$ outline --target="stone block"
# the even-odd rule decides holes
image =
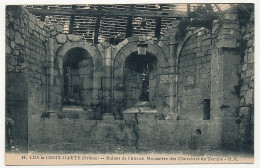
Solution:
[[[20,33],[18,32],[16,32],[15,35],[15,43],[19,45],[24,45],[24,39],[22,39],[22,37]]]
[[[241,107],[239,111],[239,116],[245,116],[250,114],[250,107]]]
[[[130,107],[132,108],[128,108],[122,112],[124,114],[122,115],[128,118],[131,116],[135,116],[133,115],[140,112],[138,108],[136,107]]]
[[[223,48],[221,47],[226,48],[234,48],[238,47],[237,40],[235,39],[223,39],[219,41],[220,42],[217,42],[216,46],[219,48]]]
[[[254,70],[247,70],[246,73],[246,77],[249,77],[254,76]]]
[[[138,113],[137,116],[138,120],[156,120],[157,118],[157,113]]]
[[[188,76],[187,79],[187,84],[188,86],[192,86],[195,85],[195,77],[193,76]]]
[[[84,78],[83,83],[83,89],[93,89],[93,80],[90,78]]]
[[[117,99],[123,99],[123,91],[120,91],[114,90],[113,94],[114,92],[114,98]]]
[[[231,23],[227,22],[229,23],[224,23],[223,26],[224,29],[239,29],[240,26],[239,25],[236,21],[236,23]]]
[[[157,113],[157,110],[154,109],[150,107],[139,107],[140,113]]]
[[[103,120],[108,120],[113,121],[114,120],[114,116],[112,114],[108,113],[104,113],[102,117]]]
[[[247,64],[243,64],[242,66],[242,70],[243,72],[247,70]]]
[[[67,36],[64,34],[58,34],[56,37],[57,42],[62,44],[66,42],[67,40]]]
[[[135,105],[135,107],[143,107],[150,106],[150,105],[149,101],[140,101],[142,102],[137,102]]]
[[[247,56],[248,60],[247,58],[248,63],[254,63],[254,53],[249,53]]]
[[[254,81],[251,81],[249,86],[250,88],[254,88]]]
[[[224,18],[225,20],[229,20],[233,21],[238,19],[238,15],[236,14],[231,14],[227,13],[229,14],[224,14]]]
[[[254,70],[254,63],[249,63],[247,67],[248,70]]]
[[[53,31],[55,28],[52,24],[49,28],[50,31]]]
[[[70,34],[68,34],[68,39],[69,41],[73,41],[73,42],[82,40],[82,36]]]
[[[63,31],[63,26],[61,25],[56,25],[56,31],[60,33],[64,32]]]
[[[6,48],[5,52],[6,54],[10,54],[11,53],[11,49],[8,44],[7,46],[6,44]]]
[[[11,41],[11,48],[13,48],[14,49],[16,45],[14,41]]]
[[[239,90],[244,91],[248,90],[248,85],[244,85],[240,87],[242,88]]]
[[[56,36],[57,32],[58,31],[54,30],[49,33],[51,34],[49,35]]]
[[[254,103],[253,100],[254,96],[253,98],[254,94],[253,89],[251,89],[247,91],[245,96],[246,104],[248,105],[249,104],[253,104]]]
[[[240,106],[245,106],[246,105],[245,98],[243,96],[240,100]]]

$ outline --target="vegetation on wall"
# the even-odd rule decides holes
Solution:
[[[207,7],[205,6],[198,6],[193,10],[195,11],[191,12],[188,18],[184,18],[180,20],[179,28],[180,32],[179,37],[180,39],[184,37],[188,31],[187,28],[190,27],[207,27],[205,28],[211,29],[213,25],[213,21],[217,19],[219,17],[219,13],[215,12]]]

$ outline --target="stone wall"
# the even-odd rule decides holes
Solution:
[[[248,61],[244,61],[244,57],[247,57],[247,48],[251,48],[252,52],[252,44],[248,45],[244,45],[242,32],[241,29],[241,20],[239,15],[242,14],[237,7],[232,9],[223,14],[222,18],[214,22],[213,30],[214,48],[212,55],[212,60],[211,64],[212,70],[211,75],[212,79],[211,90],[212,90],[211,97],[212,109],[214,112],[214,117],[216,121],[222,123],[218,136],[221,140],[222,148],[229,149],[241,149],[241,146],[247,144],[247,148],[250,148],[252,144],[247,140],[252,138],[252,128],[248,127],[250,120],[250,110],[247,112],[248,116],[244,118],[244,123],[242,117],[246,112],[247,108],[253,104],[253,97],[252,90],[248,88],[248,91],[244,92],[246,75],[247,75],[251,72],[243,73],[241,75],[241,63],[244,62],[242,66],[244,69]],[[251,94],[248,99],[252,104],[246,104],[247,107],[243,106],[244,94]],[[251,79],[253,75],[253,69],[248,77]],[[250,27],[252,26],[252,22],[246,24]],[[246,132],[247,135],[243,134],[242,131]],[[253,53],[251,57],[253,60]],[[246,131],[245,127],[247,127]]]
[[[46,77],[47,75],[45,70],[46,52],[46,41],[48,37],[48,28],[43,23],[38,21],[35,17],[26,10],[17,6],[8,6],[6,10],[6,71],[7,77],[6,81],[7,85],[6,89],[7,115],[14,119],[14,134],[15,143],[23,150],[27,150],[28,133],[30,136],[30,131],[33,127],[30,127],[30,116],[35,115],[40,116],[46,107]]]
[[[238,118],[237,120],[239,124],[239,137],[240,141],[239,145],[242,150],[251,151],[255,150],[254,149],[254,144],[253,146],[254,138],[254,12],[252,12],[250,17],[245,25],[242,25],[242,51],[242,56],[241,60],[242,64],[241,67],[240,90],[240,106]]]
[[[204,28],[200,28],[193,31],[191,36],[187,39],[182,48],[180,53],[179,60],[178,97],[179,111],[179,119],[184,120],[182,119],[186,119],[203,120],[203,99],[210,99],[210,95],[211,89],[210,87],[211,83],[210,78],[211,66],[210,61],[211,63],[211,54],[212,50],[211,39],[211,31]]]
[[[217,131],[218,125],[213,123],[182,120],[161,120],[159,115],[155,114],[149,114],[142,113],[138,114],[124,114],[125,120],[115,120],[112,115],[107,115],[103,116],[102,120],[73,119],[65,118],[59,118],[56,116],[50,116],[50,118],[34,118],[32,121],[40,126],[34,129],[34,135],[39,134],[43,136],[34,136],[30,150],[35,152],[74,153],[119,153],[136,152],[140,153],[153,152],[162,152],[183,151],[192,149],[195,150],[211,149],[215,147],[214,136],[210,136],[212,132]],[[185,128],[185,131],[180,131],[181,128]]]
[[[254,81],[254,19],[252,14],[250,20],[241,27],[236,10],[224,14],[222,18],[214,22],[212,32],[204,28],[193,30],[183,45],[178,59],[175,49],[177,45],[176,41],[166,36],[160,40],[137,37],[128,38],[116,46],[105,44],[94,45],[86,42],[79,36],[62,33],[62,26],[58,25],[48,27],[31,15],[24,8],[11,6],[7,8],[6,39],[6,115],[14,120],[14,142],[23,150],[28,150],[37,152],[59,152],[63,153],[72,152],[136,152],[171,151],[191,149],[212,149],[216,148],[253,150],[253,116],[254,101],[253,97]],[[130,96],[126,94],[138,94],[135,89],[124,93],[125,85],[130,85],[129,88],[136,89],[141,86],[136,86],[123,80],[126,73],[133,83],[137,75],[125,67],[126,60],[133,53],[137,53],[140,43],[145,44],[149,58],[157,57],[156,67],[151,75],[151,103],[159,113],[155,113],[121,114],[124,109],[124,98]],[[83,118],[69,111],[67,116],[61,114],[64,82],[64,66],[69,52],[76,48],[87,51],[88,57],[92,59],[91,65],[81,62],[73,75],[83,75],[82,81],[78,78],[75,85],[82,86],[81,92],[87,97],[82,104],[91,107],[97,115]],[[210,117],[205,119],[205,110],[210,110]],[[136,102],[139,95],[131,95]],[[176,71],[177,63],[179,70],[178,75]],[[178,111],[176,106],[178,99]],[[204,104],[210,102],[210,106]],[[136,103],[132,102],[129,107]]]
[[[137,72],[133,70],[130,69],[130,65],[126,64],[124,70],[124,83],[123,81],[124,87],[124,107],[127,108],[133,107],[138,101],[140,101],[141,92],[142,84],[142,74],[141,72]]]

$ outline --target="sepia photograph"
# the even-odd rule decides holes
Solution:
[[[235,164],[239,163],[250,164],[254,163],[254,98],[255,4],[251,3],[123,3],[106,4],[108,3],[87,4],[83,0],[81,4],[33,4],[5,5],[5,52],[5,165],[34,165],[141,164],[213,164],[220,163]]]

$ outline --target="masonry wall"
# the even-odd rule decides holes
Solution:
[[[218,137],[221,139],[221,144],[222,148],[229,149],[242,149],[241,147],[244,139],[249,139],[252,137],[241,133],[244,125],[248,125],[244,123],[250,123],[249,120],[244,120],[241,125],[241,118],[240,116],[245,108],[241,108],[239,103],[243,98],[241,90],[245,89],[243,82],[245,76],[241,74],[241,64],[245,56],[246,44],[242,41],[243,37],[241,26],[243,21],[241,19],[242,14],[239,10],[239,8],[234,8],[223,14],[222,18],[214,22],[214,25],[212,30],[213,34],[214,44],[214,49],[212,53],[212,60],[211,65],[212,69],[211,76],[212,77],[211,82],[212,82],[211,87],[212,92],[211,95],[212,110],[214,111],[214,117],[216,121],[222,123]],[[249,134],[251,134],[252,128],[251,128],[246,131]],[[253,100],[253,96],[251,93],[249,100]],[[250,88],[248,92],[250,94]],[[247,145],[248,148],[251,145]],[[250,117],[250,113],[246,113],[249,114]]]
[[[214,136],[211,136],[212,132],[217,131],[218,125],[206,122],[202,122],[183,120],[167,120],[161,119],[160,115],[156,114],[149,114],[142,113],[138,114],[125,114],[128,116],[124,116],[125,120],[115,120],[113,116],[103,116],[102,120],[73,119],[67,118],[59,118],[56,116],[52,116],[49,118],[45,118],[38,122],[37,120],[33,120],[34,124],[38,124],[40,126],[33,130],[35,134],[32,135],[42,134],[42,137],[35,137],[30,150],[36,152],[73,153],[108,153],[145,152],[170,152],[175,151],[211,149],[215,147]],[[185,132],[180,130],[185,128]],[[201,134],[197,133],[200,129]]]
[[[6,112],[14,121],[14,140],[21,150],[28,150],[37,152],[59,152],[63,153],[84,152],[134,152],[173,151],[191,149],[195,150],[220,148],[231,149],[242,149],[253,150],[253,118],[254,60],[253,55],[254,51],[253,14],[248,22],[240,29],[237,14],[225,15],[223,25],[221,20],[214,22],[213,33],[206,29],[197,29],[193,31],[193,35],[185,42],[180,53],[179,61],[178,88],[178,118],[174,118],[170,107],[174,88],[170,89],[175,81],[174,70],[174,56],[170,54],[169,42],[165,36],[164,41],[148,40],[147,45],[147,51],[153,54],[158,61],[155,79],[152,86],[157,89],[152,100],[159,108],[157,113],[120,114],[123,108],[123,69],[125,61],[131,53],[137,52],[137,44],[144,41],[135,37],[130,38],[115,46],[107,44],[93,45],[83,41],[81,37],[62,33],[62,27],[58,25],[51,27],[47,27],[21,7],[7,7],[6,38]],[[83,118],[72,111],[72,114],[66,116],[61,114],[64,81],[63,70],[64,57],[69,50],[77,47],[85,49],[93,59],[93,75],[87,76],[93,78],[93,88],[88,88],[92,93],[92,107],[96,115],[91,119],[87,117]],[[203,120],[204,107],[203,100],[211,100],[211,117],[207,120]],[[101,114],[109,111],[109,105],[112,101],[112,114]],[[46,113],[50,108],[52,113]],[[53,83],[49,81],[53,78]]]
[[[28,11],[17,6],[8,6],[6,9],[6,72],[7,76],[6,81],[7,86],[6,89],[6,100],[7,104],[6,108],[7,113],[14,121],[14,142],[23,150],[27,150],[28,135],[30,131],[30,116],[35,115],[40,116],[46,107],[46,72],[44,68],[46,57],[46,40],[48,37],[47,28],[44,24],[40,22],[31,14]]]
[[[245,25],[242,25],[241,29],[242,31],[242,51],[241,64],[240,93],[240,106],[238,119],[239,127],[239,137],[241,141],[240,141],[239,145],[241,149],[248,151],[253,151],[254,149],[254,144],[253,146],[254,138],[254,29],[254,12],[252,12],[250,17]]]
[[[124,70],[124,107],[127,108],[134,107],[135,103],[136,103],[139,101],[140,101],[141,92],[142,84],[142,73],[138,72],[134,71],[136,70],[131,70],[129,66],[125,65]]]
[[[203,99],[210,99],[210,95],[211,89],[210,87],[211,83],[210,79],[211,65],[211,47],[212,49],[211,42],[211,33],[209,30],[201,28],[202,29],[197,29],[193,31],[193,35],[185,42],[180,53],[179,60],[179,67],[178,90],[179,117],[182,120],[186,119],[203,120]]]

